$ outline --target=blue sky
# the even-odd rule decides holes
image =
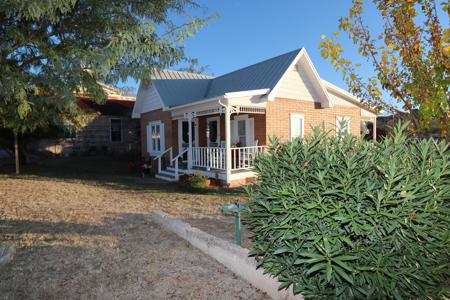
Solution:
[[[321,35],[332,36],[333,32],[338,30],[338,19],[342,16],[346,16],[351,5],[351,0],[240,0],[198,0],[199,4],[208,9],[208,14],[219,13],[220,16],[186,42],[185,50],[187,55],[199,59],[199,64],[210,67],[206,73],[218,76],[226,73],[293,50],[302,47],[306,48],[320,76],[324,79],[346,89],[340,73],[336,72],[328,61],[324,60],[320,55],[319,45]],[[367,76],[371,75],[370,67],[356,52],[353,45],[347,40],[345,35],[341,35],[340,41],[344,48],[346,57],[356,62],[363,63],[362,74]],[[371,1],[366,1],[365,18],[366,23],[377,32],[380,30],[381,20]],[[137,84],[129,80],[128,85],[137,90]]]

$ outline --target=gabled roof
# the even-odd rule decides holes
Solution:
[[[302,49],[298,49],[293,51],[277,56],[232,72],[213,79],[210,85],[205,98],[209,98],[225,94],[225,93],[241,91],[265,89],[272,89],[277,83],[300,51]]]
[[[301,49],[298,49],[263,61],[243,68],[223,75],[216,78],[200,74],[169,70],[165,69],[155,73],[152,77],[152,81],[166,107],[170,107],[183,105],[203,99],[210,98],[222,95],[226,93],[241,91],[265,89],[270,89],[274,88],[292,62],[298,55]]]
[[[301,48],[289,52],[214,78],[206,75],[165,69],[155,72],[150,81],[141,82],[134,113],[134,117],[139,117],[143,106],[142,102],[149,101],[148,97],[151,95],[155,105],[148,105],[148,107],[168,109],[200,102],[233,93],[266,90],[265,96],[268,101],[274,100],[282,87],[281,83],[287,78],[292,70],[303,70],[311,81],[311,88],[315,90],[323,107],[332,107],[333,103],[328,90],[337,88],[322,80],[316,70],[305,49]],[[347,93],[345,98],[354,101]]]

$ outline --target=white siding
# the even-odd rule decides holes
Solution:
[[[376,114],[372,112],[365,109],[361,109],[361,115],[362,117],[371,118],[376,118],[377,116]]]
[[[337,94],[329,90],[328,89],[329,96],[330,96],[332,100],[334,105],[342,106],[351,107],[361,108],[361,116],[363,117],[372,118],[376,118],[376,114],[361,107],[355,104],[348,100],[344,97]]]
[[[317,92],[312,83],[311,79],[308,74],[306,69],[303,67],[298,68],[294,67],[293,69],[289,70],[285,77],[281,81],[276,93],[276,97],[292,99],[297,99],[301,100],[308,101],[320,102],[320,97]]]
[[[143,91],[143,94],[144,100],[141,113],[143,113],[155,110],[162,108],[162,102],[160,97],[156,89],[152,83],[149,88]]]
[[[133,111],[133,118],[139,118],[142,113],[144,113],[162,108],[162,101],[156,89],[152,83],[141,83],[138,92],[135,105]]]
[[[334,105],[351,107],[355,107],[359,108],[360,107],[351,102],[345,98],[333,92],[329,91],[328,90],[329,95],[332,100]]]

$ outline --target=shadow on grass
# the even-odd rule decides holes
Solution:
[[[4,242],[21,245],[18,249],[13,262],[0,268],[0,293],[3,299],[77,299],[89,296],[95,298],[103,292],[101,286],[112,286],[116,288],[123,288],[132,283],[120,277],[123,268],[130,272],[135,269],[134,265],[125,263],[127,260],[132,261],[132,257],[140,257],[143,253],[135,254],[137,246],[143,249],[157,248],[161,240],[170,236],[166,233],[160,230],[159,226],[150,222],[148,214],[141,214],[127,213],[105,218],[101,224],[83,223],[19,220],[0,220],[0,245]],[[120,260],[109,263],[115,256],[110,255],[119,252],[106,251],[105,247],[120,249],[122,254]],[[101,275],[94,266],[101,266],[106,269],[105,274],[115,274],[109,277]],[[85,286],[80,296],[79,285]],[[64,282],[64,286],[53,284]],[[105,237],[112,242],[104,242]],[[92,248],[93,243],[98,246]],[[115,277],[122,279],[115,281]],[[151,239],[152,234],[156,239]],[[140,265],[138,260],[135,264]]]
[[[131,159],[121,156],[116,157],[108,156],[84,156],[82,157],[56,157],[39,159],[36,163],[22,166],[20,175],[14,175],[14,165],[3,166],[0,170],[0,178],[16,178],[32,180],[35,179],[43,179],[59,180],[67,182],[71,181],[105,187],[118,190],[151,191],[168,193],[172,193],[224,195],[239,195],[244,194],[243,188],[235,188],[231,189],[222,187],[215,187],[203,190],[194,190],[187,188],[182,184],[165,182],[149,176],[142,178],[139,170],[134,167],[130,167]]]

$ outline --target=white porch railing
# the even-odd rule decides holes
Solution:
[[[253,168],[254,161],[258,153],[264,153],[266,146],[251,146],[249,147],[241,147],[231,148],[231,162],[232,170],[239,170]]]
[[[192,166],[213,169],[218,169],[225,170],[225,166],[226,150],[225,148],[213,147],[192,147]]]
[[[192,147],[192,166],[210,169],[226,170],[226,148],[214,147]],[[239,147],[231,148],[231,162],[232,170],[237,170],[248,169],[252,168],[255,159],[258,153],[264,152],[265,146],[253,146],[249,147]]]

